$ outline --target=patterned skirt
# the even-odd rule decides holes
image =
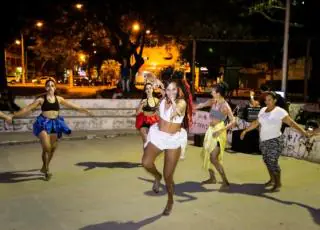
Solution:
[[[66,124],[63,117],[59,116],[55,119],[50,119],[42,115],[39,115],[36,119],[35,123],[33,125],[33,134],[38,137],[41,132],[44,131],[49,134],[56,134],[60,139],[62,136],[62,134],[70,135],[72,131],[71,130]]]
[[[227,132],[225,131],[221,132],[221,134],[217,137],[213,137],[213,133],[224,128],[225,128],[225,126],[224,122],[220,122],[214,126],[209,126],[209,127],[206,132],[203,144],[202,155],[201,153],[203,160],[203,166],[204,170],[213,169],[213,166],[210,160],[211,154],[215,148],[219,145],[220,147],[220,152],[218,156],[218,159],[221,164],[223,160],[223,156],[227,141]]]

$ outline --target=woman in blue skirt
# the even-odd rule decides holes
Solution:
[[[86,109],[67,101],[63,98],[55,95],[56,84],[54,79],[50,79],[46,81],[45,86],[47,93],[43,96],[39,97],[31,104],[22,109],[14,114],[13,118],[17,117],[21,117],[31,112],[41,106],[41,114],[37,118],[33,126],[33,131],[34,135],[40,139],[42,147],[42,159],[43,163],[42,167],[40,171],[44,174],[46,179],[49,180],[52,175],[49,171],[49,165],[52,159],[54,153],[57,147],[57,139],[62,137],[62,134],[71,134],[71,130],[66,124],[63,117],[59,115],[60,108],[60,104],[68,108],[70,108],[89,115],[90,116],[94,115]]]

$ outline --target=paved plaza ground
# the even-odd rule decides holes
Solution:
[[[201,168],[200,148],[189,145],[187,152],[187,158],[179,163],[175,176],[176,189],[175,204],[171,217],[164,217],[160,215],[166,203],[166,196],[163,190],[157,195],[151,193],[152,179],[140,166],[142,144],[139,136],[121,136],[117,138],[68,141],[61,141],[52,165],[53,179],[47,183],[38,172],[41,163],[39,143],[9,146],[0,146],[0,230],[55,230],[134,229],[158,229],[233,230],[267,230],[274,229],[305,230],[320,229],[320,165],[290,158],[281,158],[283,189],[278,193],[266,193],[261,184],[268,179],[266,170],[259,155],[235,154],[226,153],[224,162],[228,176],[232,184],[229,190],[219,191],[219,185],[202,186],[199,182],[206,178],[207,174]],[[163,156],[156,161],[160,170],[162,166]]]

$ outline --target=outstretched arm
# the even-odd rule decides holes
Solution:
[[[43,99],[41,98],[36,99],[32,104],[30,104],[27,106],[23,108],[19,111],[15,113],[14,113],[13,117],[22,117],[26,115],[39,107],[43,101]]]
[[[308,137],[312,134],[309,135],[301,126],[300,126],[288,115],[286,116],[282,119],[283,123],[284,123],[298,131],[301,135]]]
[[[256,120],[252,122],[249,127],[242,131],[240,138],[242,140],[243,140],[247,132],[249,132],[259,127],[260,124],[258,120]]]
[[[195,106],[195,109],[198,110],[203,108],[210,107],[213,105],[213,100],[211,99],[209,100],[205,101],[207,102],[201,103]]]
[[[0,118],[6,120],[8,122],[10,122],[12,120],[11,116],[5,114],[0,111]]]
[[[63,105],[68,108],[75,110],[79,112],[88,114],[90,116],[94,116],[90,111],[84,108],[83,108],[80,106],[70,102],[61,97],[57,97],[59,101],[59,103]]]

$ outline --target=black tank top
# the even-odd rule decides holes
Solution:
[[[143,107],[143,111],[148,112],[155,112],[157,110],[158,106],[156,103],[155,99],[153,97],[154,103],[155,101],[155,106],[153,107],[150,106],[148,102],[148,99],[146,99],[147,101],[147,105]]]
[[[44,96],[44,101],[41,107],[41,109],[43,112],[46,111],[59,111],[60,109],[59,103],[57,98],[55,95],[55,101],[54,103],[50,103],[47,99],[47,96]]]

